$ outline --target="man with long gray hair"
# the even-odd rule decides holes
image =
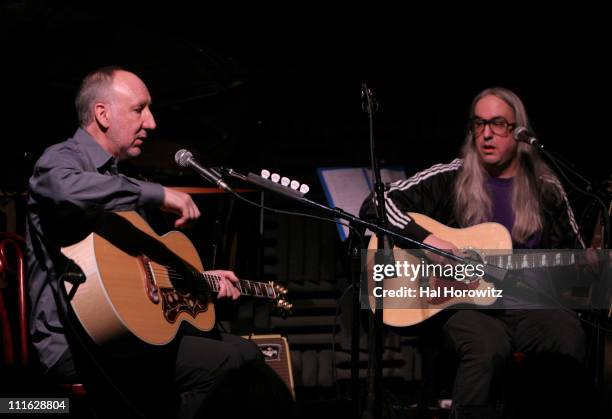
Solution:
[[[413,212],[424,214],[445,225],[461,228],[487,222],[496,222],[506,227],[511,236],[513,249],[571,249],[584,247],[573,213],[561,183],[531,145],[514,140],[513,131],[518,127],[531,128],[525,108],[517,95],[505,88],[495,87],[483,91],[473,100],[467,132],[460,157],[447,164],[437,164],[406,179],[393,183],[385,194],[388,223],[391,229],[441,249],[458,250],[449,240],[433,235],[406,213]],[[503,296],[491,310],[462,309],[450,314],[443,327],[444,335],[459,358],[459,365],[453,388],[452,416],[456,418],[495,418],[502,414],[496,406],[496,389],[513,353],[535,354],[556,353],[580,370],[586,351],[585,334],[575,313],[562,310],[553,310],[538,294],[526,286],[523,293],[519,289],[505,288]],[[541,274],[526,274],[525,282],[536,289],[544,287]],[[370,196],[362,207],[362,217],[374,213],[375,203]],[[433,255],[432,260],[441,260]]]

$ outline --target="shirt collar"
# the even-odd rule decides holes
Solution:
[[[82,128],[78,128],[73,138],[85,151],[89,157],[90,157],[97,170],[106,166],[112,167],[117,165],[116,159],[105,150],[101,146],[89,133]]]

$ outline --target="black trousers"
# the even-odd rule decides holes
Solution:
[[[121,357],[109,357],[93,348],[94,353],[84,354],[79,351],[67,351],[50,373],[57,379],[66,382],[85,382],[96,412],[101,417],[123,417],[180,418],[217,417],[234,413],[238,414],[260,410],[265,412],[265,405],[252,405],[273,401],[286,417],[291,402],[290,393],[272,369],[267,366],[256,344],[240,337],[216,331],[205,335],[186,335],[176,338],[174,343],[162,348],[149,348],[145,351]],[[266,396],[257,393],[262,387],[266,388]]]
[[[586,338],[577,316],[571,312],[559,310],[460,310],[451,316],[444,326],[445,336],[460,360],[453,389],[453,412],[456,417],[479,417],[494,418],[497,414],[494,409],[495,391],[508,367],[511,355],[515,351],[533,354],[555,353],[576,365],[582,365],[586,351]]]

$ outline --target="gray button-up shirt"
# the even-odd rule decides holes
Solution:
[[[164,193],[161,185],[137,180],[118,173],[116,160],[110,155],[83,129],[78,129],[73,137],[63,142],[47,148],[34,167],[34,172],[29,182],[27,239],[28,281],[31,308],[30,317],[30,332],[33,344],[38,351],[41,363],[46,368],[51,368],[68,348],[63,325],[58,313],[56,298],[59,285],[57,279],[62,272],[59,248],[79,241],[92,231],[92,220],[95,215],[105,211],[121,211],[147,207],[160,207],[163,203]]]

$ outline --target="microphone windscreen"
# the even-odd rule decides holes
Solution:
[[[181,149],[176,152],[175,157],[175,162],[179,165],[183,167],[187,167],[188,165],[188,161],[193,157],[192,153],[185,149]]]
[[[522,126],[517,126],[513,132],[513,136],[516,141],[525,142],[530,143],[530,141],[533,137],[533,135],[526,127]]]

